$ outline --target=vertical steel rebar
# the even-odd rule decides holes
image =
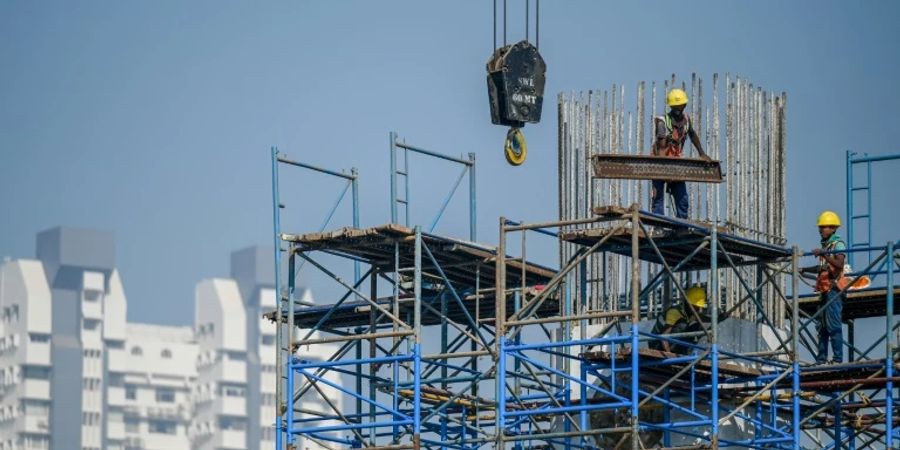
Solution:
[[[351,219],[353,228],[359,228],[360,224],[359,195],[358,169],[354,167],[351,170],[351,199],[352,217]],[[361,274],[361,266],[359,261],[354,261],[354,283],[359,281]]]
[[[781,245],[784,237],[783,188],[784,129],[782,95],[770,94],[742,77],[734,78],[727,72],[722,84],[715,72],[711,83],[704,83],[702,77],[692,73],[690,81],[680,81],[673,75],[660,83],[666,93],[672,87],[681,86],[690,92],[691,102],[689,113],[706,152],[715,159],[722,161],[726,180],[722,185],[689,184],[692,217],[718,224],[741,236]],[[560,218],[589,218],[593,207],[606,205],[640,205],[644,200],[643,183],[629,180],[593,180],[588,163],[590,156],[598,152],[629,154],[643,153],[649,126],[652,145],[652,118],[657,115],[656,81],[651,81],[649,95],[644,81],[637,84],[634,107],[625,105],[625,87],[617,83],[610,89],[560,96],[560,174],[568,174],[568,178],[560,181]],[[630,293],[627,260],[602,254],[590,257],[573,286],[587,285],[587,289],[571,291],[580,308],[616,310],[624,297],[620,292]],[[730,309],[745,294],[736,274],[753,279],[751,268],[720,271],[718,267],[709,273],[707,281],[712,297],[723,300],[720,306]],[[753,318],[760,313],[769,317],[777,328],[784,327],[787,303],[776,300],[776,287],[761,287],[756,294],[761,310],[754,305],[758,302],[746,302],[734,313],[736,317]],[[560,262],[572,257],[575,247],[563,243]],[[652,316],[657,301],[651,292],[647,305],[648,317]],[[775,274],[783,287],[786,277],[782,274]],[[643,263],[637,260],[639,278]],[[650,108],[645,107],[647,94],[650,98]],[[570,227],[579,228],[589,225],[579,224]],[[647,275],[652,276],[649,265]]]
[[[476,155],[473,151],[468,154],[470,165],[468,166],[469,184],[469,239],[473,242],[477,242],[477,210],[476,179]]]
[[[638,83],[637,94],[637,107],[636,120],[637,124],[636,131],[636,141],[635,145],[637,154],[643,154],[646,152],[645,143],[645,130],[650,122],[646,116],[645,101],[645,95],[646,83],[642,81]],[[642,193],[642,189],[644,182],[638,180],[637,203],[644,204]]]

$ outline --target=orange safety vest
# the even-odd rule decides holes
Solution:
[[[836,269],[829,264],[823,256],[819,256],[819,273],[816,280],[815,291],[822,293],[827,292],[831,290],[834,282],[840,280],[843,274],[843,269]],[[825,247],[826,252],[832,250],[839,240],[834,240]]]
[[[681,157],[683,153],[683,146],[690,130],[690,117],[685,113],[683,126],[680,127],[674,123],[668,113],[660,117],[657,117],[657,121],[661,122],[666,127],[667,135],[667,143],[663,155],[671,157]]]

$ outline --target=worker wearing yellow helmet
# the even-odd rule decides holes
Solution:
[[[651,333],[659,336],[697,331],[701,331],[702,327],[697,319],[705,315],[707,304],[707,298],[705,288],[698,286],[693,286],[686,290],[684,300],[671,307],[658,316]],[[649,347],[654,349],[685,354],[690,353],[691,349],[689,346],[668,341],[664,339],[650,341]],[[697,336],[681,336],[673,338],[688,343],[697,343]]]
[[[668,114],[654,118],[655,130],[655,138],[652,149],[653,154],[658,156],[679,157],[683,155],[684,145],[688,137],[702,159],[710,160],[703,149],[699,137],[693,127],[690,116],[684,112],[688,101],[688,97],[684,90],[676,88],[669,91],[666,100],[670,109]],[[664,215],[664,200],[666,191],[674,197],[676,217],[681,218],[687,218],[689,209],[689,198],[685,181],[674,181],[652,180],[652,213]]]
[[[817,224],[821,240],[821,247],[812,251],[819,261],[817,265],[801,269],[802,273],[815,274],[816,282],[815,289],[820,295],[820,310],[817,314],[818,350],[816,357],[816,362],[822,364],[829,362],[841,363],[843,356],[842,311],[845,298],[845,292],[837,286],[843,274],[846,258],[846,245],[836,232],[841,225],[839,216],[834,211],[824,211],[819,216]],[[833,360],[827,359],[829,341],[832,345]]]

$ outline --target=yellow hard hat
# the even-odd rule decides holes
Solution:
[[[697,286],[689,288],[686,292],[686,298],[689,303],[694,306],[700,308],[705,308],[707,305],[706,293],[704,288]]]
[[[688,97],[685,91],[681,89],[676,88],[669,91],[667,95],[667,105],[671,107],[676,106],[686,105],[688,102]]]
[[[824,226],[829,226],[840,227],[841,225],[839,216],[835,212],[831,211],[824,211],[819,215],[818,219],[817,226],[821,227]]]

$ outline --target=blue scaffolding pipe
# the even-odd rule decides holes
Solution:
[[[290,431],[291,435],[300,434],[305,434],[320,433],[336,431],[340,431],[357,430],[367,428],[377,428],[384,427],[401,426],[413,424],[414,420],[400,420],[396,421],[391,421],[371,423],[350,424],[304,428],[291,428]]]
[[[603,338],[599,338],[575,340],[560,342],[549,342],[537,344],[506,345],[506,350],[510,352],[518,352],[526,350],[531,350],[566,347],[573,346],[589,346],[616,343],[627,342],[631,337],[607,337]]]
[[[296,369],[302,374],[307,377],[319,382],[350,396],[355,399],[360,399],[362,402],[380,409],[385,412],[387,412],[396,417],[406,419],[411,419],[397,410],[396,410],[391,407],[359,394],[353,392],[343,387],[324,378],[312,374],[302,369]]]
[[[273,221],[273,247],[276,294],[276,310],[277,320],[281,322],[283,315],[283,302],[281,298],[280,265],[281,256],[280,229],[280,211],[281,205],[279,195],[278,168],[278,152],[276,147],[271,147]],[[283,389],[284,377],[289,376],[290,371],[282,366],[284,338],[281,326],[276,326],[277,355],[276,374],[276,419],[275,426],[276,450],[282,450],[284,446],[285,427],[282,409],[279,404],[284,398]]]
[[[594,404],[586,406],[550,407],[545,407],[529,410],[510,411],[505,413],[507,417],[519,417],[535,415],[560,414],[570,412],[593,411],[626,407],[630,406],[630,402],[626,400],[621,402]]]
[[[865,154],[860,155],[848,149],[846,153],[846,194],[847,238],[848,248],[854,248],[859,244],[872,245],[872,228],[874,212],[872,206],[872,167],[873,163],[895,160],[900,160],[900,153],[872,156]],[[856,219],[866,219],[866,236],[864,243],[857,243],[855,233]],[[866,165],[866,178],[864,186],[857,187],[854,181],[854,169],[856,165]],[[854,192],[865,191],[866,195],[864,214],[856,215]],[[849,254],[848,258],[850,265],[854,264],[853,254]]]
[[[361,358],[337,361],[307,362],[296,363],[292,364],[292,367],[297,369],[314,368],[335,367],[349,365],[376,363],[401,362],[408,361],[412,361],[415,359],[414,355],[399,355],[397,356],[388,356],[365,358]]]
[[[445,197],[439,209],[428,228],[429,233],[433,232],[438,223],[457,190],[462,181],[468,172],[468,166],[465,166],[460,173],[450,191]]]
[[[893,422],[894,413],[893,409],[894,395],[893,369],[894,353],[893,332],[894,293],[893,284],[894,264],[892,263],[887,265],[887,293],[886,300],[887,304],[886,315],[886,338],[885,359],[886,375],[887,379],[885,401],[886,399],[886,430],[885,439],[887,448],[893,448],[894,420]],[[894,251],[894,242],[888,242],[886,251],[890,258],[893,259]]]
[[[428,227],[428,232],[433,232],[465,176],[468,175],[469,203],[468,207],[469,221],[469,240],[473,242],[477,241],[477,210],[475,153],[468,153],[468,159],[457,158],[398,141],[398,134],[392,131],[389,135],[389,145],[391,170],[390,177],[391,191],[391,219],[393,223],[399,223],[398,204],[404,204],[405,218],[404,225],[410,226],[410,211],[409,180],[410,174],[408,153],[411,152],[462,165],[462,171],[449,192],[444,198],[438,211]],[[404,151],[403,171],[397,168],[397,158],[396,153],[399,149]],[[398,196],[397,187],[398,176],[403,176],[404,196],[402,199]]]
[[[508,353],[509,356],[527,361],[530,364],[536,367],[543,369],[560,377],[575,383],[578,384],[586,384],[591,389],[597,392],[606,394],[615,397],[619,397],[615,394],[602,388],[578,379],[571,375],[554,368],[548,366],[532,359],[519,354],[512,353]]]

